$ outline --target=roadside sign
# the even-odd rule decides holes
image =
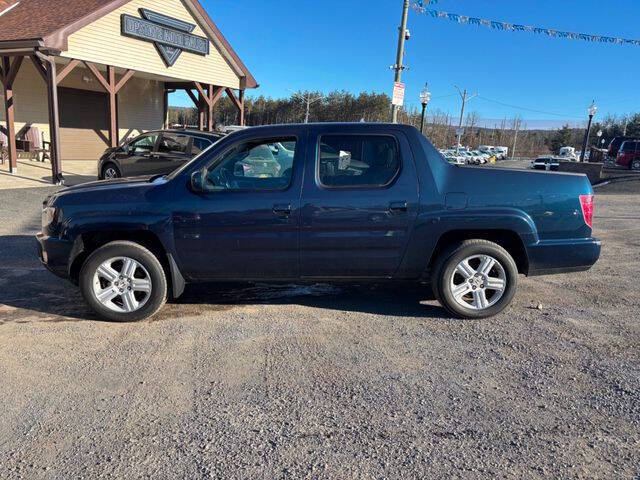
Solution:
[[[392,104],[398,106],[403,106],[405,93],[405,84],[400,82],[394,82],[394,86],[392,100]]]
[[[460,136],[464,135],[464,127],[456,127],[455,130],[455,134],[460,137]]]

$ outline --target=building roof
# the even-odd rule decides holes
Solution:
[[[67,50],[67,36],[103,16],[129,2],[129,0],[0,0],[0,48],[27,46],[62,51]],[[231,63],[236,65],[245,79],[244,83],[246,88],[256,88],[257,83],[252,75],[206,12],[198,0],[186,0],[191,4],[206,23],[211,33],[220,44],[221,54]]]

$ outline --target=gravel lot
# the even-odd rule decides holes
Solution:
[[[0,478],[294,478],[640,478],[640,289],[637,276],[640,271],[640,181],[615,183],[598,189],[595,233],[605,241],[601,260],[590,273],[523,279],[513,307],[494,319],[479,321],[449,320],[434,301],[423,300],[420,289],[379,287],[375,288],[222,285],[191,288],[179,304],[169,305],[151,321],[126,325],[95,321],[75,288],[47,273],[35,259],[33,234],[38,230],[40,202],[51,189],[41,188],[0,191],[0,361]]]

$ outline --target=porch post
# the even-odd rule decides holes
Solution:
[[[16,57],[12,63],[10,57],[2,57],[2,72],[1,79],[2,79],[7,129],[7,136],[9,160],[9,172],[13,174],[17,173],[17,154],[15,128],[15,113],[13,93],[13,83],[23,60],[22,56]]]
[[[59,104],[58,99],[57,80],[56,65],[54,59],[49,59],[47,71],[47,82],[48,104],[50,131],[50,150],[52,169],[52,179],[54,184],[61,184],[64,180],[62,174],[60,148]]]
[[[244,107],[245,91],[246,90],[242,89],[239,92],[239,99],[240,105],[239,110],[240,126],[244,126],[245,124],[245,112]]]
[[[204,131],[205,129],[205,100],[202,94],[198,92],[198,127],[200,131]]]
[[[117,95],[115,77],[115,68],[109,65],[107,68],[107,81],[110,88],[108,89],[109,99],[110,129],[110,146],[113,148],[117,147],[119,142],[118,118],[117,107]]]
[[[209,101],[207,102],[208,106],[208,126],[207,130],[212,133],[214,129],[214,105],[213,101],[214,93],[214,85],[209,84],[207,89],[208,99]]]

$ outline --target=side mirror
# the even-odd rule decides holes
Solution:
[[[204,186],[205,170],[203,169],[192,173],[190,180],[190,188],[192,191],[197,193],[204,192]]]

